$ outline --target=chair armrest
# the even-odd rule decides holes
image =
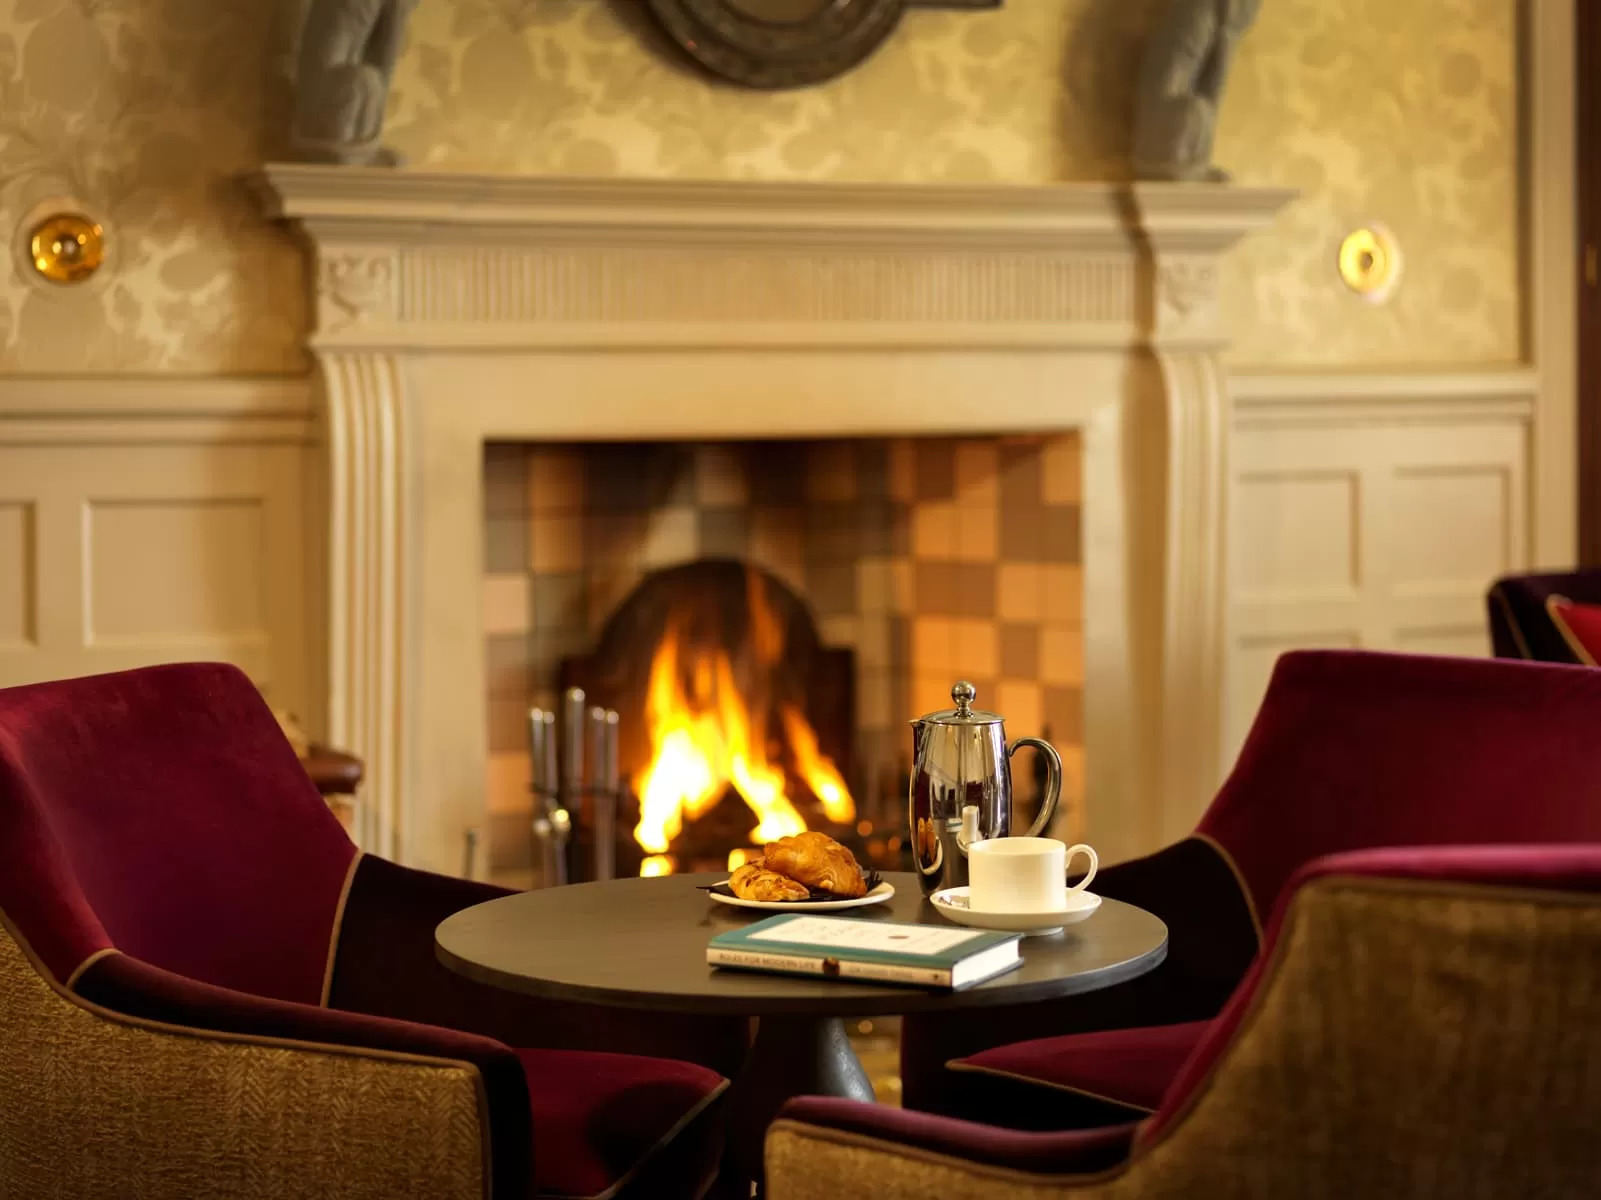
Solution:
[[[354,795],[364,776],[364,764],[361,759],[347,753],[313,742],[300,762],[322,796]]]
[[[489,1038],[453,1029],[270,999],[212,986],[169,972],[118,952],[95,960],[74,983],[74,994],[108,1012],[200,1036],[207,1034],[266,1041],[308,1051],[319,1050],[355,1058],[399,1059],[448,1065],[472,1074],[475,1097],[481,1095],[487,1110],[483,1115],[497,1188],[526,1186],[532,1174],[530,1135],[532,1117],[526,1079],[520,1059],[511,1048]]]
[[[364,856],[356,867],[338,933],[329,1004],[337,1009],[475,1032],[516,1047],[636,1053],[692,1061],[732,1077],[748,1049],[749,1023],[742,1019],[660,1015],[643,1022],[623,1011],[517,995],[472,981],[449,970],[438,961],[434,937],[439,922],[465,908],[513,893],[493,885],[406,868],[374,856]]]
[[[438,1057],[243,1033],[212,1032],[116,1011],[57,985],[0,916],[0,1112],[0,1190],[20,1196],[195,1196],[220,1194],[339,1197],[422,1195],[479,1200],[489,1191],[485,1105],[480,1073],[472,1064]],[[121,955],[109,955],[90,967],[91,972]]]
[[[1215,1018],[1251,964],[1259,944],[1258,930],[1248,901],[1227,860],[1207,839],[1190,838],[1152,854],[1102,869],[1091,888],[1099,894],[1136,905],[1159,916],[1168,926],[1167,958],[1152,972],[1103,990],[1066,999],[1009,1007],[1003,1021],[974,1020],[969,1013],[906,1016],[902,1036],[902,1074],[905,1106],[929,1112],[964,1112],[944,1064],[1007,1044],[1055,1036],[1143,1026],[1174,1025]]]
[[[1129,1018],[1127,990],[1121,987],[1094,994],[1119,1013],[1114,1021],[1094,1028],[1115,1028],[1133,1024],[1170,1024],[1214,1017],[1252,962],[1260,946],[1260,923],[1230,861],[1212,841],[1193,836],[1155,853],[1111,867],[1094,882],[1096,892],[1151,911],[1168,925],[1168,955],[1157,971],[1131,982],[1161,986],[1151,990],[1151,1005],[1137,1022]],[[1091,1006],[1074,1005],[1084,1012]]]
[[[327,999],[331,1008],[476,1032],[512,1045],[530,1045],[523,1037],[527,1014],[511,1008],[504,993],[472,983],[448,970],[437,959],[434,940],[435,928],[447,917],[466,908],[511,894],[508,890],[478,882],[408,868],[365,854],[356,866],[337,927],[333,969]]]
[[[766,1140],[766,1191],[771,1200],[828,1200],[860,1193],[862,1180],[871,1180],[874,1200],[949,1195],[1002,1199],[1014,1196],[1020,1182],[1051,1183],[1069,1191],[1075,1175],[1087,1183],[1101,1181],[1127,1164],[1137,1126],[1131,1125],[1069,1133],[1023,1133],[903,1110],[831,1099],[805,1098],[787,1104]]]

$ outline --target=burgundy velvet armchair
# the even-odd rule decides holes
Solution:
[[[1601,569],[1563,573],[1509,576],[1496,581],[1486,597],[1494,654],[1503,658],[1597,665],[1596,649],[1601,642]]]
[[[1286,889],[1252,970],[1184,1063],[1156,1112],[1140,1124],[1057,1133],[1009,1131],[937,1116],[830,1099],[795,1100],[780,1114],[765,1143],[769,1200],[826,1200],[859,1193],[867,1180],[874,1200],[1077,1197],[1083,1200],[1193,1200],[1197,1197],[1573,1197],[1594,1195],[1601,1173],[1601,861],[1601,847],[1567,845],[1364,851],[1317,860]]]
[[[233,667],[185,664],[0,691],[0,1196],[193,1197],[198,1196],[699,1197],[712,1182],[721,1150],[719,1096],[745,1048],[745,1024],[683,1020],[627,1021],[590,1008],[532,1003],[468,983],[436,964],[432,931],[449,912],[504,893],[480,884],[422,873],[357,853],[313,787],[253,685]]]
[[[1001,1029],[969,1019],[913,1016],[904,1021],[902,1061],[906,1107],[1023,1129],[1070,1129],[1122,1122],[1151,1112],[1249,967],[1260,945],[1260,914],[1270,912],[1298,867],[1325,854],[1384,846],[1601,841],[1601,673],[1579,667],[1318,650],[1282,656],[1236,766],[1190,838],[1151,855],[1101,870],[1094,890],[1155,911],[1169,926],[1169,958],[1154,972],[1101,993],[1008,1010]]]

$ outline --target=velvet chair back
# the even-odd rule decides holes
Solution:
[[[58,981],[64,983],[97,952],[116,949],[180,976],[269,998],[316,1004],[322,998],[338,906],[357,852],[307,777],[260,694],[244,674],[231,666],[193,663],[0,690],[0,910],[4,910]]]
[[[1556,665],[1350,652],[1287,653],[1280,660],[1236,767],[1196,830],[1219,845],[1235,863],[1259,913],[1270,912],[1288,881],[1303,864],[1322,855],[1385,846],[1601,841],[1601,671]]]

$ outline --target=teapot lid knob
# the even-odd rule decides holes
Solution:
[[[971,715],[971,707],[976,697],[976,688],[970,682],[960,681],[953,686],[951,696],[957,707],[958,715],[965,717]]]

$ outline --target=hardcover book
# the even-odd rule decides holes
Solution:
[[[903,984],[958,990],[988,980],[1021,965],[1020,934],[785,913],[715,936],[707,946],[707,963],[714,967]]]

